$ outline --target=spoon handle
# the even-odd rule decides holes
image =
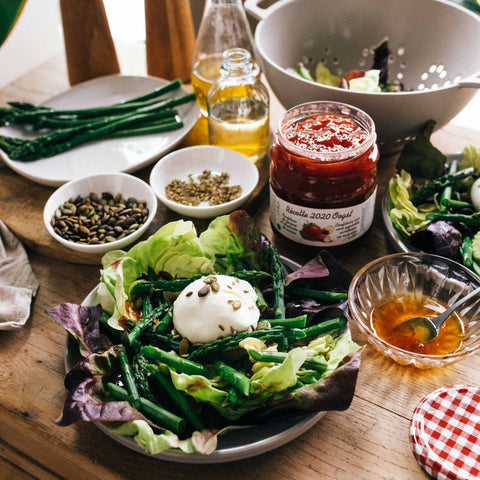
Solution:
[[[435,318],[435,323],[439,325],[443,323],[445,319],[449,317],[453,311],[454,311],[459,307],[475,296],[480,294],[480,288],[477,288],[465,296],[459,299],[446,310],[439,315],[439,316]]]

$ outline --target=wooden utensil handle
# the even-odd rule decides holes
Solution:
[[[189,0],[145,0],[146,51],[147,67],[147,72],[151,75],[171,80],[179,78],[184,82],[190,82],[191,66],[195,41],[195,36],[192,15]]]
[[[103,0],[60,0],[61,13],[69,80],[71,85],[93,78],[106,75],[119,73],[120,69],[115,48],[108,23]]]

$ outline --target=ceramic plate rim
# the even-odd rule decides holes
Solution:
[[[180,143],[195,125],[200,115],[200,110],[196,101],[177,107],[185,125],[180,129],[164,133],[104,140],[81,145],[73,149],[52,157],[41,159],[34,162],[22,162],[11,159],[0,149],[0,160],[17,173],[34,182],[49,186],[57,187],[69,181],[91,173],[112,173],[112,171],[124,173],[131,173],[149,165],[171,150]],[[62,92],[53,96],[41,103],[43,105],[53,105],[57,107],[68,108],[69,99],[73,98],[77,102],[84,96],[87,100],[84,106],[106,104],[101,100],[111,98],[115,101],[122,101],[171,82],[160,77],[119,74],[94,78],[73,86]],[[127,151],[126,155],[138,155],[137,159],[132,159],[120,168],[75,174],[51,173],[57,163],[76,162],[80,164],[85,160],[84,156],[88,151],[90,159],[96,148],[101,144],[106,144],[105,151],[110,152],[111,158],[121,155],[115,151],[124,147]],[[25,130],[20,127],[0,127],[0,133],[10,135],[25,135]],[[164,142],[162,146],[155,147],[150,143],[154,137],[162,138]],[[142,147],[148,145],[148,150],[137,154],[134,150]],[[110,89],[111,93],[105,96],[101,89]],[[126,90],[133,85],[137,86],[129,94]],[[189,93],[182,86],[181,91],[185,94]],[[48,167],[49,174],[41,172]],[[96,156],[90,163],[97,162]],[[176,93],[166,94],[166,98]]]
[[[308,412],[298,414],[283,421],[290,420],[294,424],[286,429],[281,429],[282,418],[267,426],[276,425],[279,431],[273,435],[256,441],[225,449],[218,449],[209,455],[194,453],[188,454],[180,451],[170,450],[153,455],[146,452],[131,439],[109,432],[108,427],[100,421],[93,423],[103,432],[119,443],[137,452],[152,458],[179,463],[200,464],[211,464],[222,463],[245,459],[262,454],[280,447],[297,438],[311,428],[325,415],[326,411]],[[73,354],[70,347],[78,348],[71,336],[67,334],[64,355],[64,365],[67,373],[70,369]],[[100,285],[96,285],[82,302],[82,306],[87,306],[95,302],[95,293]],[[300,268],[299,264],[282,256],[282,261],[286,267],[294,270]],[[237,430],[233,430],[225,435],[234,435]],[[263,426],[253,427],[261,430]]]

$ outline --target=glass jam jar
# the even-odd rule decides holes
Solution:
[[[377,164],[379,156],[374,122],[365,112],[350,105],[333,102],[312,102],[296,106],[285,113],[281,120],[273,143],[270,149],[271,162],[270,173],[270,215],[272,224],[279,233],[289,239],[302,244],[319,247],[338,246],[348,243],[362,236],[372,224],[374,212],[377,182]]]

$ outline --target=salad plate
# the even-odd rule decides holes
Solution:
[[[85,144],[51,157],[29,162],[24,162],[10,159],[4,152],[0,150],[0,158],[11,168],[19,174],[35,182],[49,186],[59,186],[69,181],[83,176],[109,172],[121,172],[128,173],[136,171],[150,164],[171,150],[182,141],[194,126],[199,116],[199,107],[195,101],[178,107],[178,111],[185,125],[180,129],[162,133],[104,140]],[[160,78],[137,76],[114,75],[93,79],[77,85],[45,102],[43,105],[59,109],[80,109],[113,104],[139,96],[169,82]],[[27,130],[21,127],[7,126],[0,129],[0,134],[23,138],[31,137]],[[180,95],[178,91],[167,94],[166,98]],[[181,89],[182,94],[189,93]]]
[[[397,230],[394,225],[389,214],[389,196],[388,187],[381,201],[381,211],[384,228],[386,235],[390,243],[396,252],[402,253],[413,252],[421,252],[421,250],[415,247],[408,242],[408,239],[404,238]],[[459,160],[462,158],[462,154],[451,154],[447,156],[446,166],[448,165],[454,160]]]
[[[284,417],[263,425],[236,429],[219,437],[217,449],[209,455],[205,455],[197,453],[186,453],[175,450],[161,452],[155,455],[151,455],[130,438],[110,432],[108,426],[101,422],[95,422],[96,427],[119,443],[139,453],[159,459],[179,463],[202,464],[210,464],[234,461],[244,459],[270,451],[284,445],[300,436],[314,426],[327,413],[323,412],[301,413]],[[81,357],[77,343],[71,335],[67,335],[64,359],[66,372],[70,370]],[[83,306],[93,306],[98,304],[97,295],[98,285],[87,296],[82,303]],[[287,272],[296,270],[301,266],[287,258],[281,257]]]
[[[132,450],[172,462],[211,464],[238,460],[261,454],[290,442],[316,424],[328,410],[346,411],[353,398],[362,349],[352,340],[345,316],[346,292],[352,275],[328,251],[322,251],[302,266],[282,257],[245,211],[237,211],[218,217],[199,236],[192,221],[177,220],[163,226],[155,234],[126,252],[118,250],[103,256],[101,280],[80,305],[65,303],[48,309],[46,314],[68,332],[65,357],[67,395],[62,414],[55,423],[64,428],[80,420],[95,423],[101,430]],[[249,302],[261,300],[264,304],[258,319],[272,319],[277,306],[280,320],[270,323],[247,318],[254,333],[238,324],[238,316],[232,317],[228,299],[233,294],[238,300],[232,311],[251,309]],[[170,318],[169,309],[174,297],[157,295],[164,288],[178,292],[179,306],[198,288],[197,297],[208,300]],[[204,331],[213,326],[231,333],[204,336],[182,333],[182,324],[194,325],[194,317],[203,323]],[[274,349],[284,338],[288,343],[283,352],[273,360],[257,360],[250,350]],[[285,270],[285,304],[279,305],[275,288],[280,262]],[[156,310],[151,325],[131,324],[143,315],[146,301]],[[137,406],[124,396],[123,380],[116,380],[119,373],[139,395]],[[229,281],[223,276],[236,271],[244,280]],[[188,281],[170,284],[166,273]],[[252,288],[255,281],[259,296],[246,298]],[[127,332],[127,337],[114,330],[116,323]],[[156,358],[157,354],[169,356],[167,363]],[[218,278],[200,272],[221,272]],[[174,390],[185,392],[187,403]],[[226,368],[236,376],[224,378]],[[211,309],[219,309],[212,321]],[[258,277],[273,277],[258,283]],[[172,381],[164,384],[163,374]],[[205,290],[219,293],[208,296]],[[181,363],[169,364],[175,358]]]

